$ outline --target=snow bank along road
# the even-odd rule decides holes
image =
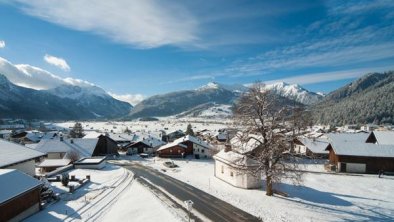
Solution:
[[[133,171],[136,177],[145,178],[153,184],[162,188],[168,192],[168,193],[182,201],[191,199],[194,203],[193,208],[207,218],[213,221],[223,221],[221,222],[229,221],[242,222],[246,221],[251,222],[256,221],[260,221],[258,218],[238,208],[196,188],[148,167],[134,163],[132,164],[122,166]]]

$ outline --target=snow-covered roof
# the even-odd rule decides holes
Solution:
[[[0,167],[3,167],[22,162],[32,159],[47,155],[45,153],[34,150],[18,144],[0,139]]]
[[[327,137],[329,142],[340,143],[346,143],[350,142],[361,143],[365,143],[369,135],[368,133],[330,133],[326,135]]]
[[[58,152],[62,152],[66,153],[72,151],[76,151],[80,156],[81,157],[91,157],[97,144],[99,139],[97,138],[93,138],[89,139],[81,138],[68,139],[64,138],[62,142],[60,139],[57,139],[41,140],[36,147],[35,150],[45,153]]]
[[[378,144],[383,145],[394,145],[394,131],[374,131],[373,134],[374,134]]]
[[[301,137],[297,139],[302,143],[312,152],[316,154],[326,154],[329,152],[325,150],[328,147],[329,143],[324,139],[312,139],[304,137]]]
[[[143,140],[139,141],[147,145],[148,146],[155,148],[164,144],[165,144],[165,142],[157,138],[150,136],[146,138],[143,138]]]
[[[107,136],[111,138],[113,140],[117,142],[124,141],[133,141],[135,135],[131,133],[108,133]]]
[[[185,145],[174,141],[174,142],[169,143],[160,147],[157,151],[159,151],[169,148],[176,146],[181,146],[179,147],[187,148],[187,146]]]
[[[358,142],[340,142],[338,143],[332,142],[330,143],[336,155],[356,156],[371,157],[387,157],[394,158],[394,145],[379,145],[370,143]]]
[[[184,142],[189,141],[196,144],[206,148],[212,148],[212,145],[204,141],[199,138],[198,138],[190,135],[186,135],[186,136],[179,138],[175,140],[174,139],[174,143],[178,143],[179,144]]]
[[[225,150],[222,150],[212,157],[214,158],[214,159],[219,161],[224,162],[231,165],[239,167],[247,167],[258,166],[258,162],[250,158],[249,158],[245,155],[232,151],[225,152]]]
[[[259,141],[263,142],[265,140],[264,139],[261,135],[249,134],[248,136],[244,136],[243,134],[239,132],[230,140],[230,142],[232,149],[239,153],[244,154],[252,151],[256,148],[261,144]],[[245,139],[245,141],[242,140]]]
[[[37,167],[41,168],[44,167],[60,167],[65,166],[69,164],[70,164],[71,160],[69,159],[45,159],[44,161],[37,165]]]
[[[105,157],[94,157],[90,158],[85,158],[81,159],[74,163],[78,165],[79,164],[98,164],[102,162],[107,158]]]
[[[42,182],[32,177],[17,170],[11,169],[0,169],[0,203],[3,203],[36,187],[41,185],[43,183]]]
[[[98,138],[100,136],[104,134],[93,131],[90,131],[88,132],[87,132],[83,138],[86,139]]]

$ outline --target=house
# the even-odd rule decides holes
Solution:
[[[326,150],[329,151],[329,162],[332,167],[331,169],[338,172],[361,173],[376,173],[381,170],[390,172],[394,172],[394,145],[379,145],[370,143],[360,142],[353,142],[335,141],[330,143]]]
[[[199,159],[200,158],[208,158],[212,156],[211,151],[213,147],[208,143],[196,137],[188,135],[185,136],[177,139],[170,143],[160,147],[157,151],[160,157],[182,157],[186,155],[189,155],[194,154],[195,158]]]
[[[294,152],[298,154],[304,155],[306,156],[319,157],[323,158],[328,157],[328,151],[326,151],[326,147],[327,148],[329,144],[327,139],[323,138],[315,138],[299,137],[294,140]]]
[[[374,124],[367,124],[360,127],[360,129],[364,131],[371,132],[379,128],[379,126]]]
[[[164,135],[162,136],[162,140],[166,142],[172,142],[177,139],[185,136],[186,134],[181,131],[182,130],[178,130],[173,132],[172,132],[166,135]]]
[[[71,164],[71,160],[69,159],[46,159],[44,160],[36,166],[40,171],[42,173],[46,173],[51,172],[61,167],[64,167]]]
[[[20,221],[39,211],[40,209],[40,193],[42,182],[30,176],[25,174],[20,171],[12,169],[0,169],[0,212],[0,221]]]
[[[394,145],[394,131],[374,131],[370,133],[366,141],[368,143],[372,143],[382,145]]]
[[[245,155],[228,149],[224,149],[215,155],[213,157],[215,161],[214,168],[214,176],[236,187],[247,189],[253,189],[261,187],[262,183],[261,178],[261,173],[258,169],[258,163],[254,160]]]
[[[132,154],[141,153],[152,153],[156,152],[157,148],[165,144],[163,141],[153,137],[149,136],[147,137],[145,139],[145,137],[141,140],[134,143],[132,143],[125,147],[127,149],[127,153],[134,153]]]
[[[35,174],[35,163],[39,161],[42,158],[46,156],[46,154],[26,147],[22,145],[7,141],[0,139],[0,169],[16,169],[21,171],[32,176],[36,175]]]
[[[70,155],[75,154],[80,158],[84,157],[101,156],[114,155],[118,155],[116,142],[106,136],[101,135],[99,138],[83,139],[85,138],[75,138],[67,139],[61,136],[57,139],[41,140],[34,149],[43,153],[47,154],[48,159],[61,159],[66,158],[70,159]]]
[[[98,138],[103,135],[108,137],[114,141],[115,141],[118,146],[121,147],[122,147],[131,143],[135,138],[135,134],[129,133],[118,133],[120,134],[114,133],[101,133],[93,131],[90,131],[82,138],[87,139],[91,139]]]
[[[0,138],[3,139],[9,140],[11,136],[12,132],[12,130],[0,130]]]

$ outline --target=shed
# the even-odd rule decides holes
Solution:
[[[106,157],[93,157],[91,158],[84,158],[75,162],[73,166],[77,169],[101,169],[105,167],[106,163],[105,161]]]

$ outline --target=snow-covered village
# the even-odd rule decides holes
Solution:
[[[394,221],[394,3],[386,0],[305,0],[259,1],[216,0],[210,1],[127,0],[107,1],[70,0],[0,1],[0,222],[82,221],[189,222],[261,222]]]

